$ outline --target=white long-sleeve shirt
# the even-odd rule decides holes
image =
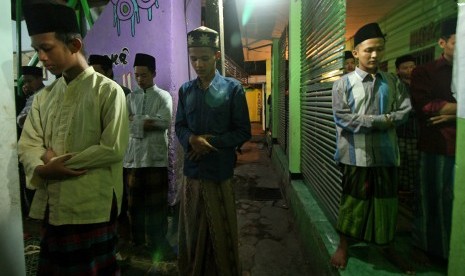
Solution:
[[[129,116],[132,120],[130,122],[130,133],[129,144],[125,156],[123,164],[125,168],[164,167],[168,167],[168,130],[171,124],[172,114],[172,97],[167,91],[160,89],[155,85],[145,90],[139,89],[127,95],[127,105]],[[144,130],[143,126],[146,119],[155,120],[156,130]]]

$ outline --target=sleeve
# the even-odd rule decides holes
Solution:
[[[241,85],[236,85],[233,92],[231,124],[230,131],[223,133],[223,134],[212,137],[209,141],[214,147],[219,148],[235,147],[242,144],[251,138],[251,128],[249,115],[247,103],[244,90]]]
[[[188,152],[190,147],[189,142],[189,138],[193,133],[189,128],[187,119],[185,101],[186,100],[185,93],[186,93],[182,86],[179,90],[178,95],[179,95],[176,115],[175,124],[175,129],[176,135],[185,152]]]
[[[99,94],[104,95],[105,99],[101,103],[100,116],[102,123],[102,131],[99,144],[93,145],[78,153],[66,162],[67,167],[74,169],[84,169],[108,167],[110,165],[122,161],[128,142],[128,113],[125,101],[124,93],[118,85],[109,84],[99,88],[104,90]]]
[[[34,174],[35,168],[40,165],[45,165],[41,159],[41,156],[46,152],[46,148],[44,144],[44,133],[42,127],[39,108],[41,97],[37,96],[32,105],[25,122],[18,144],[18,152],[20,161],[23,165],[25,170],[26,180],[27,185],[30,185],[34,187],[39,187],[45,182],[42,178]]]
[[[31,108],[34,97],[35,96],[30,96],[27,100],[25,105],[17,117],[17,123],[19,127],[23,128],[24,126],[24,121],[28,114]]]
[[[411,86],[412,103],[414,108],[420,117],[429,117],[434,114],[438,113],[447,103],[445,100],[434,97],[433,91],[434,87],[433,83],[433,79],[426,67],[422,66],[414,69],[412,73]]]
[[[353,133],[366,133],[370,132],[374,129],[382,129],[387,127],[386,122],[385,114],[379,115],[355,114],[352,110],[349,105],[347,86],[345,85],[345,81],[349,81],[345,78],[341,78],[333,84],[332,93],[332,106],[335,124],[340,127],[346,131]]]
[[[392,110],[389,114],[393,122],[396,126],[400,125],[406,122],[408,118],[409,114],[412,109],[411,102],[408,91],[408,89],[404,83],[398,78],[394,76],[396,83],[396,91],[394,103]]]
[[[155,115],[150,118],[154,119],[156,128],[161,130],[165,130],[169,128],[171,124],[172,112],[173,107],[171,95],[167,92],[165,90],[165,93],[161,93],[161,99],[159,103],[157,111]]]

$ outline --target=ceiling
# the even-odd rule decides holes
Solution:
[[[234,0],[236,4],[244,52],[244,57],[246,61],[264,60],[271,56],[271,44],[273,38],[279,38],[285,28],[288,24],[289,14],[289,10],[290,0]],[[347,0],[346,39],[350,39],[359,28],[367,23],[377,21],[390,12],[394,8],[409,1],[410,0]],[[301,0],[304,1],[312,1],[310,0]]]

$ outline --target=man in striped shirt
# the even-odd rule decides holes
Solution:
[[[333,86],[333,110],[337,133],[337,144],[335,159],[339,164],[343,173],[342,182],[342,194],[337,225],[337,229],[340,234],[340,244],[330,260],[333,266],[343,270],[347,264],[348,256],[347,236],[381,245],[388,245],[393,240],[397,217],[397,168],[400,162],[396,131],[396,126],[404,122],[411,108],[410,101],[405,87],[395,75],[380,71],[378,66],[383,57],[385,43],[384,36],[377,23],[370,23],[359,29],[354,37],[354,46],[353,55],[359,61],[355,71],[342,76]],[[391,247],[383,247],[383,253],[387,253],[387,257],[405,272],[410,273],[414,272],[393,251]]]

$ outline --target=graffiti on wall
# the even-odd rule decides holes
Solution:
[[[113,27],[116,27],[118,36],[120,36],[121,32],[121,21],[129,21],[131,25],[131,34],[133,38],[135,36],[136,22],[138,25],[141,21],[140,14],[140,10],[147,10],[147,20],[152,22],[153,16],[153,7],[158,9],[159,5],[158,0],[111,0],[113,5]]]

